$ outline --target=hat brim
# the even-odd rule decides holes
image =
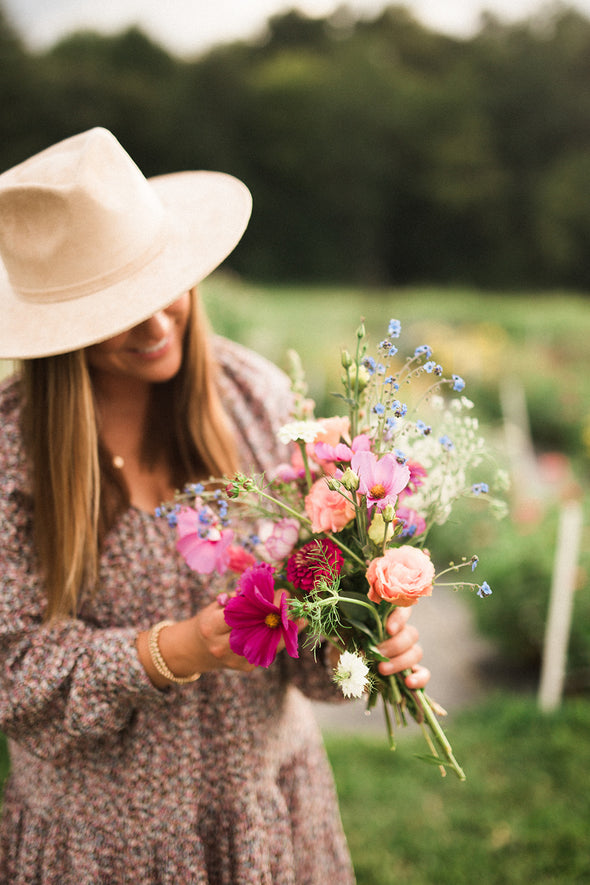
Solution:
[[[112,337],[138,324],[170,304],[206,277],[232,252],[244,233],[251,213],[252,201],[249,190],[241,181],[225,173],[203,172],[181,172],[148,179],[166,209],[167,225],[163,246],[157,254],[125,279],[94,292],[74,299],[48,303],[22,300],[13,292],[4,267],[0,265],[0,301],[2,312],[0,327],[0,359],[24,359],[55,355],[80,349]]]

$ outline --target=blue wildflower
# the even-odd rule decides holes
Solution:
[[[443,435],[439,440],[439,442],[446,451],[452,451],[454,448],[454,444],[452,440],[447,435]]]
[[[172,511],[167,515],[167,519],[168,525],[172,528],[174,528],[177,524],[177,515],[176,511]]]
[[[471,568],[472,572],[475,571],[479,561],[479,559],[477,555],[473,555],[471,559]]]
[[[453,385],[453,390],[457,392],[461,392],[465,387],[465,381],[458,375],[454,374],[452,377]]]
[[[492,595],[492,591],[488,583],[484,581],[477,591],[477,597],[484,598]]]
[[[394,356],[398,353],[398,349],[395,345],[391,345],[389,348],[388,352],[388,356]]]
[[[416,428],[422,435],[426,436],[430,434],[432,429],[431,426],[427,425],[424,421],[418,420],[416,423]]]
[[[441,377],[443,373],[443,369],[442,365],[438,364],[437,364],[434,369],[434,373],[436,376]]]
[[[372,357],[368,356],[363,359],[362,364],[368,371],[370,375],[374,374],[376,370],[376,360]]]
[[[427,344],[419,346],[415,349],[414,356],[417,357],[423,355],[428,359],[432,356],[432,350]]]
[[[391,319],[388,328],[388,332],[389,336],[396,338],[400,337],[401,331],[401,322],[395,319]]]
[[[410,524],[405,522],[402,529],[401,534],[401,538],[410,538],[414,536],[417,530],[417,524]]]
[[[481,483],[476,483],[472,485],[472,489],[471,490],[473,494],[477,496],[481,494],[485,494],[489,492],[489,488],[488,484],[484,482],[479,482]]]
[[[378,403],[373,406],[373,407],[372,411],[376,414],[380,416],[384,414],[385,412],[385,408],[383,404],[382,403]]]
[[[204,490],[204,485],[201,483],[195,483],[193,484],[187,484],[185,487],[185,492],[189,494],[198,495],[196,496],[203,494]]]
[[[405,403],[401,403],[399,400],[395,400],[391,405],[391,409],[396,417],[399,418],[404,417],[407,413],[407,406]]]
[[[394,452],[397,462],[403,465],[407,462],[408,458],[408,457],[402,450],[396,449]]]
[[[435,369],[436,368],[436,364],[433,360],[429,360],[429,361],[425,363],[423,368],[427,373],[431,374]]]

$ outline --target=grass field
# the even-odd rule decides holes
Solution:
[[[539,713],[532,698],[502,694],[454,719],[449,735],[468,776],[463,784],[450,775],[441,780],[437,771],[411,756],[422,751],[421,737],[404,739],[393,754],[376,738],[329,739],[328,748],[338,784],[342,815],[360,885],[524,885],[576,885],[590,882],[590,858],[587,829],[590,818],[590,705],[587,700],[567,701],[560,712],[550,715]]]

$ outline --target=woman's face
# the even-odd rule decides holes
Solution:
[[[187,292],[170,305],[131,329],[107,340],[86,348],[88,363],[96,372],[128,378],[149,383],[165,382],[175,376],[180,368],[183,356],[183,341],[190,312],[190,294]]]

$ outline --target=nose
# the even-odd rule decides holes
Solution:
[[[161,310],[147,319],[136,328],[145,339],[156,341],[165,336],[170,329],[172,324],[172,320],[165,310]]]

